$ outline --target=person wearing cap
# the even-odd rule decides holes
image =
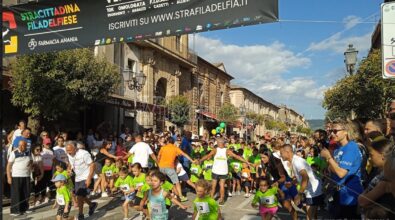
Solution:
[[[71,194],[68,188],[66,187],[67,179],[63,174],[58,174],[52,181],[55,185],[57,189],[56,190],[56,199],[54,204],[53,207],[54,208],[58,207],[56,218],[57,220],[68,219],[69,219],[69,215],[71,207]]]
[[[11,187],[11,206],[10,210],[11,212],[10,216],[19,216],[29,212],[29,206],[28,199],[30,195],[30,178],[31,170],[33,162],[31,155],[27,150],[27,144],[25,140],[20,140],[18,148],[16,150],[12,151],[9,157],[6,172],[7,170],[7,180]]]
[[[55,156],[52,150],[51,149],[51,139],[47,136],[43,136],[42,145],[41,157],[42,159],[44,173],[43,177],[40,181],[44,189],[48,186],[52,193],[53,189],[54,191],[54,187],[50,180],[51,180],[52,176],[53,162],[55,158]],[[49,199],[46,195],[46,190],[44,190],[41,193],[42,202],[46,203],[50,200]]]

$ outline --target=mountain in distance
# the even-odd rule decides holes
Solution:
[[[307,120],[307,122],[308,122],[311,129],[313,130],[320,129],[324,129],[325,121],[326,120],[320,119],[310,119],[312,120]]]

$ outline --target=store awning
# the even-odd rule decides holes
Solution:
[[[153,104],[136,101],[136,108],[134,105],[134,100],[127,97],[122,96],[115,94],[110,94],[108,99],[105,102],[105,103],[119,107],[126,109],[138,110],[141,111],[150,112],[161,115],[167,115],[167,108],[163,106],[155,105]]]

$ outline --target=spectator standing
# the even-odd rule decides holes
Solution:
[[[133,159],[132,164],[139,163],[140,163],[143,169],[143,171],[145,174],[148,170],[148,161],[150,156],[158,165],[158,163],[157,159],[151,148],[147,143],[143,142],[142,137],[141,135],[136,135],[135,140],[136,144],[131,148],[129,152],[124,158],[125,159],[133,155]]]
[[[363,189],[361,181],[362,154],[356,142],[350,139],[352,128],[349,123],[342,121],[333,122],[330,132],[334,141],[336,141],[340,147],[334,151],[334,155],[332,156],[328,149],[324,148],[321,151],[321,156],[327,160],[329,168],[331,172],[331,179],[336,183],[332,190],[333,194],[329,199],[330,203],[329,210],[333,218],[340,218],[357,219],[361,217],[357,213],[357,200],[360,193],[362,193]]]
[[[20,120],[18,123],[18,128],[15,130],[14,131],[12,136],[11,143],[13,144],[16,138],[16,137],[21,136],[22,136],[23,129],[24,131],[26,128],[26,124],[24,120]]]
[[[67,164],[68,163],[68,159],[65,148],[64,143],[64,138],[60,136],[56,139],[57,144],[53,149],[55,157],[57,161],[61,161]]]
[[[32,165],[32,158],[29,151],[27,151],[27,142],[21,139],[18,143],[18,147],[16,150],[12,151],[9,157],[7,167],[7,180],[11,187],[11,216],[17,216],[22,215],[26,213],[30,213],[29,208],[30,184],[30,177]]]
[[[19,142],[22,140],[26,142],[26,151],[30,153],[30,149],[32,144],[31,136],[30,138],[31,134],[31,133],[30,129],[26,128],[22,131],[22,135],[21,136],[17,136],[13,142],[12,147],[13,145],[13,149],[20,147],[19,146]]]

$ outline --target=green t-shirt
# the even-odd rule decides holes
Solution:
[[[241,145],[239,144],[230,144],[229,143],[228,148],[232,148],[232,146],[234,150],[238,151],[241,147]]]
[[[66,170],[65,170],[61,172],[56,171],[54,174],[55,178],[58,174],[61,174],[65,176],[67,181],[66,186],[69,190],[72,190],[74,187],[73,183]]]
[[[119,168],[115,166],[114,165],[114,170],[113,168],[114,174],[118,174],[119,172]]]
[[[277,207],[278,205],[278,201],[277,197],[278,189],[277,187],[271,187],[265,192],[257,191],[252,201],[252,204],[255,205],[259,203],[260,206],[263,206],[269,208]]]
[[[149,185],[147,183],[143,183],[145,184],[141,187],[140,191],[141,193],[136,194],[137,197],[142,198],[144,197],[145,192],[146,192],[151,189]]]
[[[113,165],[108,166],[104,165],[102,168],[102,174],[105,174],[106,177],[112,177],[114,175],[115,171],[115,166]]]
[[[145,177],[146,177],[144,173],[140,173],[140,175],[138,176],[133,178],[132,182],[132,186],[137,190],[138,188],[143,186],[146,182]],[[141,189],[136,195],[137,197],[142,198],[143,198],[143,194],[144,195],[141,191]]]
[[[253,151],[250,147],[249,147],[245,147],[243,153],[243,158],[247,160],[251,155],[252,157]]]
[[[133,178],[129,175],[124,178],[126,179],[122,179],[121,177],[118,177],[114,184],[115,187],[119,187],[123,192],[127,192],[130,191],[131,187],[133,187]]]
[[[261,163],[261,159],[260,155],[255,155],[257,156],[251,155],[248,160],[251,163],[255,165],[260,165]],[[256,173],[256,168],[253,166],[251,166],[251,173]]]
[[[59,206],[64,206],[72,201],[70,199],[71,197],[70,192],[68,188],[64,185],[56,190],[56,200]]]
[[[240,173],[242,169],[242,163],[238,160],[232,158],[231,160],[230,158],[230,161],[229,165],[230,163],[231,172],[236,173]]]
[[[194,205],[193,203],[194,208],[194,212],[198,212],[199,213],[199,217],[198,220],[217,220],[218,218],[218,214],[219,206],[215,200],[208,196],[207,196],[203,198],[199,198],[197,197],[194,201]]]
[[[202,173],[202,169],[200,165],[196,164],[192,164],[190,169],[191,175],[191,179],[190,177],[191,182],[196,183],[199,179]]]
[[[205,161],[204,162],[202,167],[203,169],[203,175],[205,180],[211,181],[212,179],[212,169],[214,161],[212,160],[207,160]]]
[[[167,192],[169,192],[173,189],[174,185],[171,183],[167,181],[165,181],[162,185],[162,189]],[[171,206],[172,203],[170,199],[168,198],[165,199],[165,204],[169,206]]]

